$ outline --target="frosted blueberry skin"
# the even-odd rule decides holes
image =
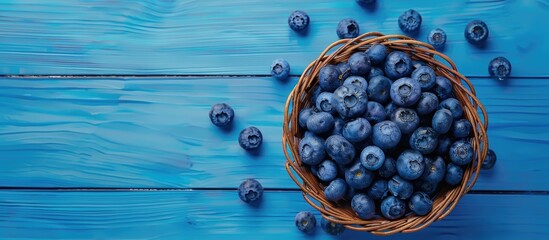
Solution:
[[[449,163],[447,166],[445,177],[445,182],[452,186],[458,185],[461,181],[463,177],[464,172],[462,168],[460,166],[456,165],[453,163]]]
[[[374,173],[368,170],[362,166],[361,162],[357,161],[345,170],[345,179],[347,183],[351,188],[361,190],[367,188],[372,182],[374,178]]]
[[[497,159],[497,157],[495,153],[492,149],[489,149],[485,159],[482,164],[481,167],[481,168],[486,170],[491,169],[493,168],[496,163]]]
[[[411,78],[404,77],[399,79],[393,83],[390,90],[390,94],[391,98],[395,104],[399,106],[406,107],[414,105],[418,101],[421,96],[421,87],[418,81]]]
[[[238,189],[238,195],[241,200],[247,203],[251,203],[256,201],[262,197],[263,193],[263,188],[261,184],[255,179],[247,179],[241,183]]]
[[[437,110],[433,116],[431,124],[434,130],[438,132],[439,134],[443,134],[447,133],[451,129],[453,122],[453,117],[451,112],[447,109],[439,109],[441,110]]]
[[[421,90],[425,91],[430,89],[435,85],[436,81],[436,76],[434,70],[428,66],[420,66],[413,71],[411,75],[411,78],[419,82],[419,84],[421,88]]]
[[[428,43],[432,45],[435,49],[439,50],[439,51],[444,49],[446,41],[447,36],[444,30],[440,28],[436,28],[436,29],[431,30],[429,34],[427,39]]]
[[[398,23],[399,28],[404,32],[408,34],[417,34],[419,31],[422,22],[422,18],[421,15],[415,10],[411,9],[404,12],[399,16]]]
[[[328,220],[324,218],[322,218],[321,221],[321,228],[327,233],[331,235],[336,236],[344,232],[345,231],[345,227],[341,224],[335,223]]]
[[[338,88],[341,85],[340,78],[341,73],[338,68],[334,65],[328,64],[330,65],[323,66],[320,70],[318,75],[319,83],[320,87],[323,91],[332,92]]]
[[[325,144],[326,151],[328,154],[336,163],[345,165],[353,161],[355,156],[355,149],[353,145],[341,135],[332,135],[326,139]]]
[[[460,102],[457,99],[453,98],[448,98],[440,103],[438,109],[447,109],[451,112],[454,119],[455,120],[460,119],[463,115],[463,109]]]
[[[424,116],[429,114],[436,110],[438,108],[439,102],[439,101],[436,95],[430,92],[423,92],[421,95],[420,99],[418,100],[416,108],[416,112],[420,115]]]
[[[379,65],[384,62],[385,59],[387,55],[387,48],[385,45],[379,44],[375,44],[371,46],[365,51],[365,53],[370,59],[372,64],[375,65]]]
[[[460,140],[453,143],[450,147],[449,155],[451,162],[457,165],[463,166],[468,164],[473,160],[474,152],[472,146],[469,142],[464,140]]]
[[[423,174],[425,167],[425,162],[423,156],[419,151],[413,150],[404,150],[399,156],[396,161],[396,166],[399,176],[406,180],[414,180],[420,178]]]
[[[359,25],[355,20],[350,18],[345,18],[347,19],[342,19],[338,24],[336,32],[338,36],[340,39],[349,38],[355,38],[359,35],[360,31]]]
[[[259,148],[262,144],[263,138],[261,131],[257,128],[252,126],[246,128],[241,131],[239,137],[238,141],[240,146],[244,149],[248,151],[255,150]]]
[[[298,10],[297,10],[293,12],[292,12],[288,18],[288,24],[291,29],[297,32],[301,32],[305,31],[308,27],[309,26],[310,18],[306,12]]]
[[[370,197],[365,194],[359,193],[361,194],[357,194],[352,198],[351,203],[351,207],[358,217],[364,220],[372,219],[374,216],[376,207],[374,202]]]
[[[313,232],[315,232],[314,231],[316,227],[316,219],[314,215],[310,212],[306,211],[303,211],[298,213],[295,217],[295,224],[299,231],[309,234]]]
[[[209,117],[212,123],[213,124],[218,127],[228,127],[232,122],[234,118],[234,110],[228,104],[224,103],[217,103],[212,106],[209,112]]]
[[[382,201],[381,206],[381,212],[383,216],[387,219],[391,220],[395,220],[400,218],[405,214],[406,208],[404,201],[401,200],[394,196],[389,196]]]
[[[511,66],[511,62],[510,64],[509,60],[504,57],[497,57],[493,59],[489,63],[488,67],[488,71],[490,76],[498,80],[505,80],[510,76],[512,67]]]
[[[381,200],[388,195],[388,184],[387,180],[381,179],[377,179],[367,190],[367,195],[373,199],[375,201],[379,201]]]
[[[336,163],[334,161],[330,160],[325,160],[318,165],[312,167],[315,169],[315,174],[320,180],[325,182],[329,182],[333,180],[337,177],[338,173],[338,167]]]
[[[348,85],[350,84],[355,85],[362,89],[362,90],[366,91],[368,87],[368,83],[366,79],[360,76],[353,75],[348,77],[344,80],[343,85]]]
[[[336,109],[339,114],[342,118],[347,119],[358,117],[362,115],[366,112],[367,108],[367,104],[368,98],[366,92],[359,87],[353,84],[349,85],[343,85],[338,88],[334,92],[334,96],[337,102]]]
[[[368,78],[370,81],[373,77],[380,76],[384,76],[385,74],[382,69],[383,68],[377,67],[372,67],[369,74],[368,73]]]
[[[469,136],[472,130],[472,126],[468,119],[461,119],[454,122],[452,126],[452,132],[455,138],[464,138]]]
[[[438,134],[433,128],[429,127],[418,127],[412,134],[409,140],[410,147],[414,150],[418,151],[423,154],[429,154],[435,151],[438,144]]]
[[[471,20],[466,26],[464,32],[464,36],[469,43],[473,45],[479,46],[483,46],[486,42],[489,35],[489,30],[485,22],[484,22],[480,20]]]
[[[363,141],[367,139],[371,134],[371,126],[369,122],[364,118],[357,118],[355,119],[350,121],[346,123],[343,127],[342,133],[343,137],[349,141],[355,143]]]
[[[362,52],[354,52],[349,58],[348,63],[350,67],[351,73],[352,75],[365,76],[370,72],[371,68],[371,64],[369,56]]]
[[[315,135],[314,133],[307,131],[304,136],[304,138],[300,140],[299,147],[299,155],[302,162],[308,165],[316,165],[323,161],[326,155],[325,148],[325,140]]]
[[[329,131],[333,128],[335,122],[334,118],[330,113],[326,112],[319,112],[311,115],[307,121],[307,129],[312,132],[315,133],[319,134],[321,133],[325,133]]]
[[[290,75],[290,66],[288,62],[286,60],[282,59],[277,59],[272,62],[271,67],[271,75],[275,78],[279,80],[286,80]]]
[[[301,110],[298,116],[298,122],[300,126],[301,127],[306,129],[307,120],[311,117],[310,116],[316,112],[313,108],[306,108],[302,110]]]
[[[390,93],[391,86],[393,82],[384,76],[375,76],[370,79],[369,82],[368,86],[366,90],[368,97],[371,101],[375,101],[379,103],[384,104],[391,100]]]
[[[368,146],[361,151],[360,157],[360,161],[363,167],[367,169],[372,171],[380,169],[383,164],[385,160],[385,155],[383,151],[378,147],[374,145],[370,145],[372,146]]]
[[[373,124],[386,120],[387,117],[385,108],[380,103],[372,101],[369,101],[367,105],[367,110],[363,117]]]
[[[407,108],[397,108],[393,113],[391,116],[391,121],[395,123],[399,128],[400,129],[402,134],[408,134],[412,133],[415,129],[417,129],[420,123],[420,119],[417,113],[413,109]]]
[[[329,185],[325,188],[324,193],[327,200],[335,202],[341,200],[345,196],[347,189],[347,184],[344,180],[340,178],[336,178],[336,179],[329,183]]]
[[[417,192],[412,195],[412,196],[409,201],[408,207],[415,213],[418,215],[422,216],[426,215],[431,211],[433,202],[432,201],[429,196],[429,195],[423,192]]]
[[[413,191],[413,186],[411,182],[407,180],[404,179],[398,175],[394,175],[388,182],[388,188],[390,193],[394,196],[400,199],[405,200],[409,198],[412,195]]]
[[[378,123],[374,125],[372,133],[372,139],[374,144],[382,149],[390,149],[396,147],[400,141],[402,134],[398,126],[394,122],[386,120]]]
[[[326,112],[333,114],[337,112],[336,109],[336,104],[337,104],[336,100],[331,92],[321,92],[317,97],[316,99],[315,106],[319,111]]]
[[[403,52],[399,51],[393,51],[387,55],[384,68],[387,77],[393,80],[409,76],[413,70],[412,61],[409,55]]]

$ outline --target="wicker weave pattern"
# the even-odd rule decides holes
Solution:
[[[332,216],[332,221],[342,224],[347,228],[362,231],[367,231],[377,235],[389,235],[401,232],[407,233],[421,230],[432,223],[445,217],[454,209],[461,197],[471,189],[477,179],[482,162],[487,154],[488,142],[486,131],[488,124],[488,119],[486,111],[477,98],[474,88],[467,78],[458,72],[454,63],[445,55],[434,50],[431,45],[400,35],[385,35],[375,32],[370,32],[353,39],[343,39],[335,42],[327,47],[316,60],[311,63],[304,71],[297,84],[288,97],[285,108],[282,142],[285,155],[287,160],[285,166],[289,175],[301,189],[305,200],[325,217]],[[389,49],[404,51],[411,55],[413,59],[423,60],[435,70],[436,74],[444,76],[451,80],[456,98],[461,102],[464,112],[464,117],[470,121],[473,126],[473,135],[470,140],[478,160],[474,161],[466,167],[462,183],[454,188],[441,188],[433,202],[433,210],[427,216],[418,216],[411,214],[399,220],[391,221],[381,218],[370,220],[363,220],[356,217],[350,206],[349,202],[345,200],[335,203],[326,200],[323,193],[324,186],[319,182],[300,160],[298,152],[299,141],[303,133],[298,126],[298,115],[300,110],[311,105],[310,100],[313,87],[318,84],[317,75],[321,67],[329,63],[334,64],[347,60],[352,53],[365,50],[373,43],[385,44]]]

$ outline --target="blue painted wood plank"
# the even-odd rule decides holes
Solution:
[[[423,16],[422,32],[417,38],[424,41],[429,31],[437,27],[444,28],[448,35],[446,53],[455,60],[461,72],[471,76],[487,76],[487,63],[499,54],[508,57],[513,64],[513,75],[518,76],[549,76],[549,69],[544,65],[549,46],[549,28],[541,26],[549,21],[549,4],[546,0],[530,1],[495,1],[491,0],[463,1],[446,0],[436,1],[379,1],[378,7],[373,11],[362,9],[354,1],[318,0],[295,1],[291,0],[270,1],[258,0],[234,1],[211,0],[207,1],[192,0],[182,1],[125,0],[116,1],[60,0],[47,1],[36,0],[8,0],[0,3],[0,74],[267,74],[270,63],[277,58],[287,58],[292,65],[292,74],[299,74],[330,43],[336,40],[335,28],[340,19],[350,17],[357,19],[363,32],[378,31],[388,34],[401,33],[397,25],[397,18],[404,11],[411,8],[418,10]],[[476,18],[486,21],[490,30],[489,44],[486,49],[476,49],[464,41],[463,30],[467,22]],[[311,17],[310,33],[304,37],[296,34],[287,27],[287,16],[295,9],[307,11]]]
[[[129,192],[60,192],[1,191],[0,196],[0,238],[5,239],[259,239],[336,239],[328,235],[318,226],[313,236],[304,235],[295,228],[293,219],[296,213],[303,210],[312,211],[320,221],[320,215],[302,199],[301,194],[296,192],[266,192],[260,207],[251,207],[240,201],[235,191]],[[450,240],[467,239],[543,239],[549,234],[549,218],[544,213],[549,212],[549,195],[466,195],[448,217],[419,232],[408,234],[397,234],[382,239],[446,239]],[[337,239],[371,239],[372,234],[348,230]]]

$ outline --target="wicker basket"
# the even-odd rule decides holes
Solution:
[[[301,189],[305,200],[325,217],[331,217],[331,221],[342,224],[349,229],[370,232],[377,235],[389,235],[401,232],[406,233],[421,230],[434,222],[447,216],[457,204],[461,197],[471,189],[477,178],[488,148],[488,140],[486,134],[488,122],[486,111],[476,97],[475,91],[468,79],[458,72],[454,63],[447,56],[434,50],[431,45],[400,35],[384,35],[380,33],[370,32],[353,39],[345,39],[339,40],[328,46],[315,61],[310,64],[304,71],[299,81],[287,99],[285,110],[283,132],[283,148],[286,158],[286,168],[290,176]],[[371,220],[363,220],[358,218],[352,210],[348,201],[344,200],[336,203],[326,200],[323,191],[325,186],[317,180],[299,158],[298,147],[302,134],[298,122],[298,114],[300,110],[311,105],[310,100],[313,89],[318,83],[317,76],[320,68],[328,64],[335,64],[347,60],[352,53],[365,50],[374,43],[384,44],[388,49],[404,51],[411,55],[413,59],[423,60],[435,70],[436,74],[450,79],[453,85],[454,95],[462,104],[465,118],[469,120],[473,126],[473,135],[470,140],[476,155],[475,160],[466,167],[461,185],[451,188],[446,187],[440,188],[433,201],[432,211],[428,215],[422,216],[410,214],[398,220],[389,221],[381,217]],[[437,59],[446,61],[446,63],[441,62]]]

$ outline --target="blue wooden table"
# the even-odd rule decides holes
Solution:
[[[430,28],[441,27],[449,34],[445,53],[454,59],[460,71],[471,79],[490,116],[489,145],[498,153],[498,163],[493,170],[483,172],[474,188],[448,217],[417,233],[392,235],[388,239],[546,239],[549,234],[549,153],[549,66],[547,62],[549,51],[549,4],[548,0],[382,1],[372,10],[360,8],[353,0],[262,1],[180,0],[2,0],[0,8],[0,239],[334,239],[319,228],[313,236],[303,235],[294,227],[293,218],[298,211],[312,210],[285,171],[281,142],[283,110],[286,98],[303,70],[327,45],[337,39],[335,28],[340,18],[351,17],[358,21],[362,32],[401,33],[396,22],[400,13],[413,7],[423,15],[422,30],[418,38],[424,41]],[[242,180],[250,177],[257,178],[267,188],[261,206],[252,207],[240,201],[235,190]],[[231,131],[221,131],[209,122],[208,110],[216,102],[227,102],[236,109],[235,128]],[[491,29],[487,48],[474,48],[463,39],[463,30],[467,22],[476,18],[484,20]],[[236,142],[239,130],[250,124],[260,128],[265,139],[260,155],[249,155]],[[488,60],[500,55],[507,57],[513,64],[513,77],[504,83],[486,77]],[[286,22],[289,13],[297,9],[307,11],[312,18],[307,36],[300,36],[289,29]],[[269,65],[275,58],[285,58],[291,63],[293,76],[289,82],[279,82],[269,76]],[[348,231],[338,239],[382,239],[366,233]]]

